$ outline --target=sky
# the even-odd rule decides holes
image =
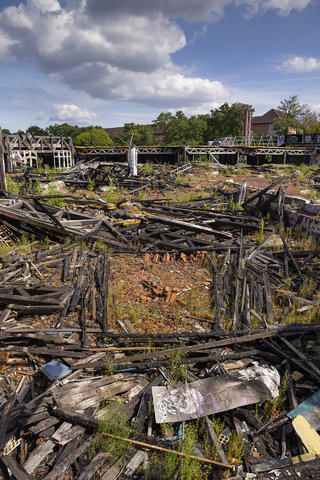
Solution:
[[[131,122],[143,124],[150,123],[162,112],[182,110],[188,116],[208,113],[222,104],[240,102],[252,105],[256,115],[262,115],[272,108],[277,108],[282,100],[297,94],[301,104],[307,104],[320,113],[320,57],[319,40],[320,0],[22,0],[0,0],[0,128],[9,128],[13,132],[37,125],[43,128],[51,124],[67,122],[72,125],[115,127]]]

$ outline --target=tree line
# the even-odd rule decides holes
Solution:
[[[182,111],[178,111],[174,114],[167,112],[160,113],[158,117],[152,121],[152,125],[144,125],[132,123],[125,123],[123,132],[109,136],[102,126],[91,126],[85,127],[73,126],[66,123],[51,125],[44,129],[33,124],[24,132],[20,130],[16,133],[38,135],[61,136],[72,137],[75,146],[108,146],[112,145],[119,146],[128,145],[133,135],[133,144],[138,146],[159,144],[174,145],[181,145],[184,138],[187,145],[203,145],[216,138],[231,136],[243,136],[243,125],[244,111],[249,110],[253,116],[254,108],[250,105],[237,102],[230,105],[226,102],[218,108],[212,110],[206,114],[195,115],[188,117]],[[277,134],[300,133],[320,133],[320,116],[308,105],[300,105],[297,94],[280,102],[278,108],[280,115],[274,120],[273,125]],[[2,129],[4,133],[10,134],[10,130]],[[153,135],[158,131],[161,135]]]

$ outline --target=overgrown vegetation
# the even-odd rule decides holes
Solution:
[[[289,384],[289,377],[287,372],[285,372],[282,379],[279,389],[279,394],[277,398],[275,400],[271,401],[266,401],[264,405],[264,410],[265,414],[272,417],[278,415],[280,407],[285,403],[287,396],[287,392]]]
[[[242,438],[241,434],[237,434],[236,431],[232,431],[226,450],[226,456],[229,462],[232,464],[235,458],[238,464],[241,460],[243,456],[244,452],[245,444]]]
[[[7,183],[7,191],[12,194],[14,195],[18,195],[20,190],[20,186],[12,177],[8,176],[7,177],[6,181]]]

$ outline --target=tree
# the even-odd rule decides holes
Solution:
[[[139,146],[145,146],[154,144],[153,139],[153,132],[149,125],[143,125],[137,124],[133,123],[124,123],[124,132],[114,134],[111,138],[115,145],[119,145],[120,146],[125,145],[129,145],[131,140],[132,134],[134,134],[133,140],[133,144]]]
[[[160,129],[164,131],[165,131],[168,124],[169,124],[173,117],[172,113],[168,112],[161,112],[158,117],[154,120],[152,122],[156,128]]]
[[[298,119],[300,123],[300,129],[301,127],[303,133],[320,133],[320,113],[318,116],[317,113],[308,105],[303,105],[302,110],[302,111],[299,116]]]
[[[278,110],[283,113],[278,116],[273,122],[273,127],[277,134],[281,135],[291,133],[296,133],[297,129],[301,128],[301,124],[298,118],[303,112],[305,105],[301,106],[298,100],[298,95],[294,95],[280,102],[280,105],[278,106]]]
[[[164,131],[165,135],[166,143],[172,145],[181,145],[183,142],[183,138],[188,138],[188,119],[182,111],[177,111],[175,115],[171,118]]]
[[[73,143],[75,143],[76,137],[82,133],[93,127],[84,127],[72,126],[66,123],[60,124],[62,125],[57,124],[51,125],[45,129],[46,135],[55,136],[59,136],[72,137]]]
[[[210,138],[211,134],[209,124],[210,114],[203,114],[196,116],[191,116],[188,120],[188,131],[186,139],[186,143],[190,145],[203,145],[207,143]]]
[[[141,125],[139,131],[140,137],[139,141],[140,141],[139,145],[148,146],[150,146],[154,144],[153,137],[153,132],[151,128],[147,125]]]
[[[5,134],[10,135],[11,133],[9,129],[3,128],[5,129],[1,129],[1,132]]]
[[[217,138],[231,136],[242,136],[243,134],[244,111],[249,110],[253,115],[254,109],[252,105],[240,103],[235,103],[229,106],[230,105],[226,102],[217,109],[211,110],[211,117],[209,123],[212,129],[212,138]]]
[[[211,136],[211,130],[209,124],[210,118],[210,114],[204,114],[196,116],[194,115],[189,118],[181,111],[177,111],[175,115],[169,112],[163,112],[153,121],[154,127],[162,130],[164,135],[164,140],[166,144],[175,145],[181,145],[183,142],[184,137],[186,144],[205,144]]]
[[[42,128],[35,125],[31,125],[26,131],[26,133],[31,133],[32,135],[41,136],[47,135],[47,133],[45,129],[42,129]]]
[[[101,127],[90,127],[86,131],[81,133],[76,137],[75,141],[75,145],[80,146],[108,146],[113,145],[113,142],[106,131]]]

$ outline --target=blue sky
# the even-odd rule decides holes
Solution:
[[[163,111],[183,110],[187,115],[206,113],[224,103],[242,102],[252,104],[258,116],[273,108],[277,108],[281,100],[297,94],[301,103],[306,103],[320,113],[320,61],[319,38],[320,0],[117,0],[0,0],[0,126],[15,131],[35,124],[44,127],[50,124],[64,122],[81,125],[121,126],[124,122],[149,123]]]

